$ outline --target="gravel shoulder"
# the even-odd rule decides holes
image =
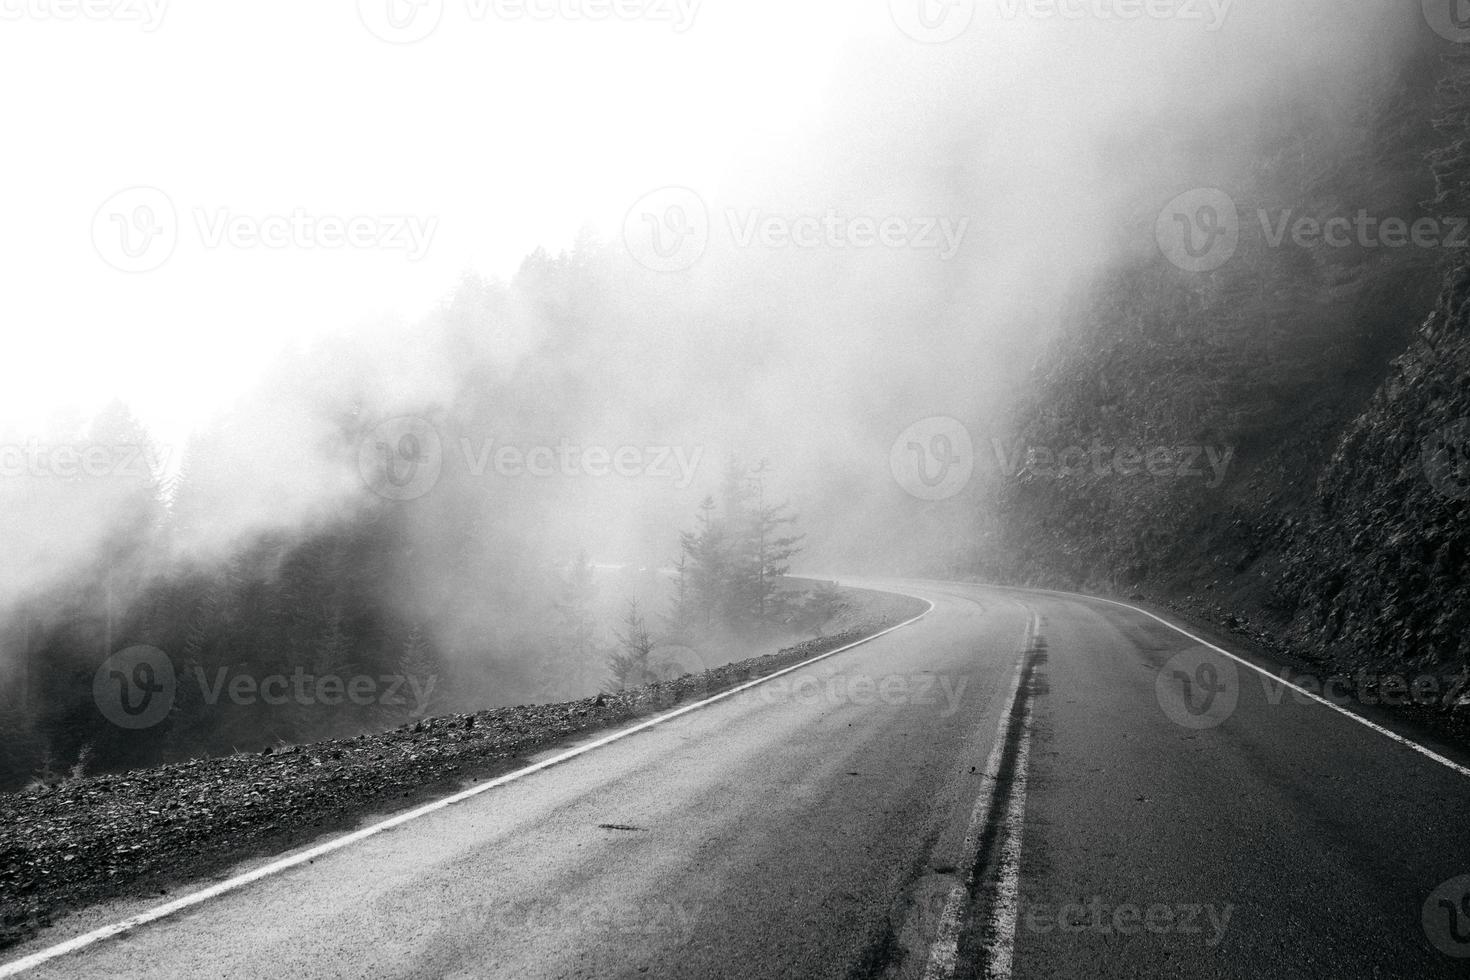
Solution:
[[[922,602],[906,597],[850,589],[860,624],[836,634],[809,640],[777,652],[641,688],[563,703],[519,706],[425,720],[382,733],[73,780],[0,797],[0,950],[29,939],[70,911],[112,899],[166,896],[248,860],[276,855],[359,825],[366,817],[401,810],[520,767],[532,755],[703,698],[866,637],[924,611]]]

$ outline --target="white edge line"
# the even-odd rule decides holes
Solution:
[[[529,766],[498,777],[279,860],[110,925],[105,926],[0,966],[0,978],[15,976],[40,965],[128,931],[162,919],[252,883],[306,863],[393,828],[572,759],[806,667],[878,639],[920,621],[936,608],[933,602],[918,596],[907,596],[925,602],[928,608],[914,617],[862,639],[608,735]]]
[[[1464,776],[1470,777],[1470,769],[1406,737],[1305,689],[1217,645],[1199,637],[1159,616],[1144,609],[1111,599],[1055,590],[1035,589],[979,583],[963,583],[985,587],[1025,593],[1045,594],[1106,603],[1139,613],[1156,621],[1192,640],[1231,659],[1270,680],[1288,687],[1302,695],[1374,731],[1408,747],[1426,757]]]

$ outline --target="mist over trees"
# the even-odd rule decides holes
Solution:
[[[819,632],[846,610],[839,591],[831,586],[797,591],[782,584],[801,548],[803,536],[794,530],[798,519],[787,504],[767,500],[768,462],[748,466],[733,457],[727,461],[721,484],[720,503],[710,494],[700,504],[694,528],[680,533],[680,555],[674,566],[669,607],[661,631],[653,631],[636,598],[629,601],[609,664],[614,690],[679,676],[701,662],[712,667],[731,650],[759,649],[761,644],[796,635]],[[669,647],[693,653],[681,662]]]
[[[793,612],[788,597],[779,592],[778,580],[789,572],[791,560],[799,552],[802,536],[791,531],[796,519],[786,504],[766,501],[765,478],[770,469],[764,464],[748,469],[732,458],[723,479],[720,505],[709,495],[701,502],[695,529],[681,534],[678,576],[670,628],[674,637],[691,638],[710,631],[745,631],[787,624]]]
[[[1418,12],[1260,3],[1215,35],[1167,24],[1089,33],[1069,24],[991,24],[963,46],[855,45],[840,56],[821,126],[800,124],[757,154],[698,184],[713,225],[708,254],[683,273],[655,274],[590,230],[563,251],[534,250],[508,280],[471,273],[424,319],[370,321],[281,353],[255,388],[137,476],[18,477],[0,482],[11,557],[0,570],[0,723],[6,772],[66,771],[90,745],[96,766],[311,738],[440,711],[570,697],[606,686],[617,633],[690,646],[734,632],[816,631],[842,600],[828,593],[793,609],[774,582],[792,564],[830,571],[1043,576],[1063,562],[1071,580],[1129,587],[1183,569],[1198,580],[1209,567],[1198,540],[1226,541],[1231,564],[1251,568],[1285,498],[1332,449],[1332,436],[1385,376],[1384,362],[1418,326],[1403,310],[1429,308],[1440,258],[1424,250],[1264,248],[1255,210],[1321,217],[1363,208],[1405,216],[1463,212],[1465,53],[1411,37]],[[1220,488],[997,479],[990,447],[1012,437],[1063,444],[1095,438],[1235,446],[1238,460]],[[849,218],[969,219],[970,232],[949,260],[922,249],[781,249],[732,241],[728,214],[792,220],[838,212]],[[1229,191],[1245,219],[1236,260],[1216,273],[1186,274],[1159,255],[1153,222],[1174,195],[1209,185]],[[126,735],[98,714],[91,685],[104,659],[133,643],[163,650],[181,679],[174,718]],[[975,434],[977,477],[951,501],[916,500],[888,471],[893,440],[917,420],[960,418]],[[421,678],[421,690],[298,711],[215,686],[220,677],[296,676],[297,670]],[[96,419],[58,416],[47,439],[55,447],[148,445],[149,437],[121,407]],[[637,460],[632,475],[591,475],[577,449]],[[421,493],[384,495],[383,470],[408,482],[432,472]],[[633,569],[614,587],[602,582],[592,562]],[[770,460],[770,470],[725,467],[729,456]],[[539,449],[551,463],[541,476],[523,464]],[[641,628],[624,622],[628,596],[638,599]],[[672,587],[653,573],[676,563]]]
[[[512,285],[468,278],[430,325],[459,356],[455,382],[433,401],[405,400],[391,391],[392,377],[357,350],[340,346],[291,356],[261,390],[167,460],[121,404],[56,441],[138,449],[145,463],[133,479],[30,480],[18,494],[41,495],[47,509],[107,507],[108,523],[92,554],[56,579],[38,579],[10,598],[3,614],[11,672],[0,696],[0,767],[7,779],[58,778],[82,759],[105,768],[348,735],[441,712],[583,696],[607,687],[619,605],[627,595],[643,603],[662,641],[698,648],[713,661],[811,626],[779,584],[799,546],[792,513],[776,497],[771,467],[729,463],[721,474],[711,448],[702,485],[673,487],[677,472],[616,477],[508,475],[497,470],[493,454],[503,448],[579,444],[683,449],[687,441],[657,420],[672,417],[648,405],[611,424],[595,408],[611,400],[629,407],[628,393],[598,390],[618,381],[578,354],[600,331],[625,329],[597,312],[613,260],[607,248],[589,240],[573,255],[533,254]],[[121,728],[99,713],[92,685],[108,656],[139,644],[164,652],[177,682],[168,716],[141,731]],[[373,453],[381,420],[406,415],[423,422],[439,443],[439,475],[420,497],[399,500],[376,493],[372,467],[405,463]],[[510,365],[492,357],[522,314],[545,326],[539,352]],[[605,585],[593,564],[594,556],[630,569]],[[658,575],[683,553],[676,586]],[[692,531],[679,535],[694,502],[704,498]],[[264,469],[249,455],[263,445],[273,450]],[[341,678],[341,689],[318,690],[320,678]],[[290,523],[272,520],[276,500]]]

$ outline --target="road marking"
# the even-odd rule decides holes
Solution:
[[[1105,598],[1053,590],[1027,589],[1005,586],[981,586],[1025,593],[1046,594],[1106,603],[1139,613],[1222,655],[1276,683],[1281,684],[1334,711],[1462,775],[1470,777],[1470,769],[1406,737],[1278,676],[1251,662],[1172,623],[1156,614],[1129,604]]]
[[[977,797],[962,847],[962,866],[967,868],[965,880],[949,891],[922,980],[948,980],[955,974],[962,918],[977,868],[981,838],[990,821],[1004,748],[1008,739],[1017,698],[1024,697],[1021,682],[1034,640],[1039,631],[1039,618],[1032,612],[1023,638],[1022,653],[1014,671],[1010,691],[1004,703],[996,735],[982,775],[987,782]],[[998,896],[1011,895],[1008,905],[1003,898],[992,912],[990,934],[994,936],[992,965],[1004,959],[1004,973],[993,975],[1009,977],[1016,927],[1016,901],[1019,879],[1020,833],[1024,820],[1024,800],[1026,767],[1029,750],[1031,712],[1028,699],[1022,710],[1022,732],[1011,798],[1005,817],[1006,839]]]
[[[0,966],[0,978],[15,976],[47,962],[172,915],[255,882],[309,862],[396,827],[588,753],[806,667],[868,643],[916,623],[935,609],[933,602],[915,596],[928,605],[920,614],[865,638],[608,735],[545,760],[504,775],[279,860],[110,925],[105,926]]]
[[[1018,694],[1026,657],[1024,650],[1014,670],[1012,685],[1003,705],[1000,722],[982,774],[982,788],[977,797],[962,848],[962,866],[974,866],[980,833],[988,823],[994,802],[994,791],[1015,699]],[[955,973],[962,914],[968,895],[968,873],[966,881],[956,885],[948,893],[923,976],[925,980],[946,980]]]
[[[1029,698],[1022,709],[1021,730],[1011,788],[1011,795],[1003,826],[1005,837],[1001,867],[991,908],[989,936],[988,976],[997,980],[1011,980],[1019,911],[1020,867],[1023,838],[1032,718],[1031,706]]]

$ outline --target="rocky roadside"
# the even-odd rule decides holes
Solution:
[[[1470,512],[1470,266],[1450,273],[1442,296],[1413,344],[1391,364],[1386,380],[1344,432],[1308,494],[1306,508],[1254,543],[1255,565],[1208,593],[1173,596],[1172,608],[1204,620],[1266,651],[1272,659],[1348,693],[1351,706],[1383,713],[1457,749],[1470,746]]]
[[[1278,425],[1279,440],[1256,452],[1255,471],[1229,495],[1196,501],[1194,513],[1182,507],[1191,497],[1157,483],[1041,481],[1008,487],[1001,512],[1005,517],[988,551],[1003,558],[981,569],[983,579],[1098,594],[1126,600],[1140,595],[1196,624],[1204,624],[1319,684],[1331,680],[1338,699],[1460,750],[1470,748],[1470,512],[1470,264],[1451,269],[1430,316],[1385,369],[1381,383],[1342,424],[1320,419],[1291,433]],[[1152,400],[1135,398],[1143,422]],[[1079,417],[1094,420],[1086,403],[1073,406]]]
[[[517,768],[530,755],[598,731],[615,728],[721,691],[871,635],[924,611],[918,599],[866,593],[862,625],[762,656],[632,690],[564,703],[520,706],[428,719],[383,733],[86,778],[0,797],[0,948],[8,948],[36,934],[66,912],[112,898],[165,896],[245,860],[286,852],[322,836],[352,828],[366,816],[399,810]]]
[[[1338,705],[1363,714],[1380,723],[1413,733],[1418,740],[1437,743],[1431,747],[1450,751],[1452,757],[1470,757],[1470,670],[1437,663],[1416,664],[1407,660],[1373,663],[1340,659],[1336,650],[1305,643],[1250,615],[1192,595],[1180,598],[1148,598],[1154,606],[1173,615],[1181,624],[1197,626],[1277,667],[1276,673],[1311,690],[1330,681],[1326,696]]]
[[[1470,759],[1470,671],[1438,668],[1417,669],[1402,663],[1376,667],[1354,666],[1333,658],[1333,650],[1324,651],[1291,640],[1273,625],[1199,595],[1174,596],[1150,591],[1117,592],[1093,588],[1086,593],[1127,603],[1155,612],[1231,650],[1254,657],[1273,674],[1320,694],[1325,683],[1332,681],[1324,695],[1334,703],[1407,734],[1456,759]],[[1077,588],[1064,582],[1045,582],[1023,585],[1077,592]],[[1414,687],[1415,682],[1427,683],[1426,678],[1433,678],[1433,691]]]

